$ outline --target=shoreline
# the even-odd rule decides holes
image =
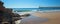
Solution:
[[[60,11],[58,12],[38,12],[32,13],[32,15],[40,17],[43,16],[41,17],[45,16],[43,17],[47,16],[46,17],[50,16],[54,17],[52,16],[60,16]]]

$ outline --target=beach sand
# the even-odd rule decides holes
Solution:
[[[39,23],[39,22],[35,22],[36,24],[60,24],[60,12],[34,12],[34,13],[32,13],[31,15],[34,15],[33,17],[30,18],[34,18],[32,19],[33,20],[37,21],[41,19],[35,20],[36,18],[35,17],[38,17],[39,18],[40,17],[40,18],[47,18],[48,20],[47,22]],[[25,22],[27,24],[27,23],[30,24],[32,22],[32,24],[34,23],[33,21],[31,21],[29,17],[27,19],[23,19],[22,22]],[[16,23],[19,24],[20,23],[20,20],[17,21]],[[29,19],[29,20],[26,20]],[[34,17],[34,16],[36,16]],[[29,21],[30,20],[30,22]],[[18,22],[18,23],[17,22]],[[24,23],[23,24],[24,24]]]
[[[45,12],[47,13],[40,12],[36,12],[31,15],[33,15],[38,17],[47,18],[48,18],[48,22],[41,23],[44,24],[60,24],[60,12]]]

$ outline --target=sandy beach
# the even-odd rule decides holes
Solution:
[[[40,12],[36,12],[31,15],[34,15],[38,17],[47,18],[48,18],[48,22],[42,23],[45,24],[60,24],[60,12],[45,12],[47,13]]]
[[[20,21],[21,20],[16,21],[18,22],[18,24],[20,23],[23,24],[21,23],[26,24],[60,24],[60,11],[58,12],[35,12],[31,14],[32,16],[25,18]],[[40,23],[40,19],[41,20],[40,18],[46,18],[49,20],[46,22]],[[44,19],[44,20],[45,20],[46,19]]]

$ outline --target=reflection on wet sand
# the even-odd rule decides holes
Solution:
[[[60,18],[60,12],[48,12],[46,13],[34,13],[34,15],[39,17],[48,18],[49,19],[48,22],[50,24],[50,23],[53,24],[60,24],[60,20],[59,22]]]
[[[31,15],[34,15],[34,17],[29,17],[22,19],[21,24],[60,24],[60,12],[48,12],[44,13],[38,12],[36,12]],[[46,21],[45,22],[45,20],[46,20]]]

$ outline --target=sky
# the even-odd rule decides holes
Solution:
[[[60,5],[60,0],[1,0],[4,2],[4,6],[7,8],[38,8],[39,6],[42,7],[57,7],[55,6],[59,7]]]

